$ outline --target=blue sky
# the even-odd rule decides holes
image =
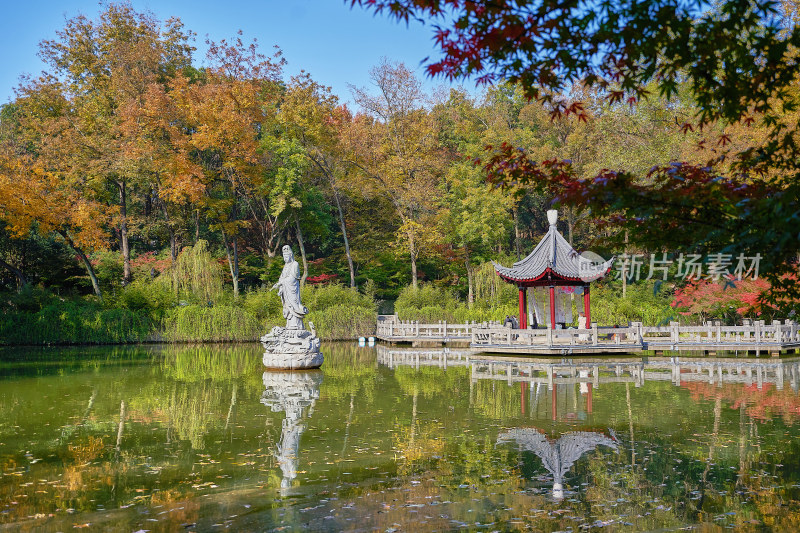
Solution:
[[[204,42],[207,34],[212,40],[234,37],[241,28],[245,41],[257,38],[262,51],[271,53],[273,45],[280,46],[288,63],[284,71],[287,78],[303,69],[310,73],[315,80],[330,87],[345,102],[351,101],[348,83],[361,87],[369,85],[368,72],[383,57],[402,62],[415,71],[429,89],[445,84],[442,79],[429,80],[420,63],[426,56],[435,56],[432,28],[413,22],[407,26],[357,7],[353,8],[341,0],[130,0],[137,11],[152,11],[161,21],[175,15],[184,22],[186,28],[196,32],[196,63],[203,63],[205,51]],[[3,59],[0,65],[0,105],[12,99],[21,73],[38,74],[44,66],[37,56],[38,44],[41,40],[54,38],[57,30],[63,28],[66,19],[82,14],[94,19],[103,8],[98,0],[11,0],[4,7],[0,23],[0,47]]]

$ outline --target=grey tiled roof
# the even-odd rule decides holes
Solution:
[[[593,281],[602,277],[607,273],[613,264],[614,258],[598,265],[583,257],[566,241],[553,223],[545,236],[528,256],[508,268],[493,262],[497,273],[504,278],[515,281],[531,281],[541,277],[549,267],[557,276],[573,280]]]

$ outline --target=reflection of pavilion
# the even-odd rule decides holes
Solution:
[[[557,440],[548,439],[538,428],[516,428],[504,432],[499,435],[497,440],[498,444],[515,441],[521,450],[531,451],[541,459],[543,465],[553,476],[553,497],[557,499],[563,499],[563,481],[565,476],[577,460],[586,453],[591,451],[601,445],[617,450],[616,439],[596,432],[582,431],[569,432],[564,434]]]
[[[679,386],[694,382],[706,383],[721,386],[728,383],[755,386],[760,390],[766,385],[774,385],[777,390],[782,390],[787,383],[796,394],[800,389],[800,358],[782,359],[690,358],[674,357],[627,358],[610,357],[606,358],[505,358],[487,359],[485,354],[466,349],[432,348],[403,348],[377,345],[378,363],[393,368],[404,366],[420,367],[433,366],[445,369],[451,366],[462,366],[470,369],[470,392],[477,382],[487,380],[505,382],[510,386],[519,383],[522,415],[529,413],[531,417],[541,417],[544,413],[536,413],[542,409],[548,410],[546,396],[551,396],[549,409],[551,418],[556,421],[559,413],[582,417],[583,403],[577,394],[585,398],[585,412],[592,414],[594,392],[607,383],[629,383],[641,388],[645,381],[664,381]]]
[[[769,360],[706,357],[701,359],[678,357],[622,358],[615,357],[603,358],[510,358],[487,359],[485,354],[467,349],[460,350],[445,348],[406,349],[382,345],[377,345],[378,362],[391,368],[399,366],[437,366],[443,368],[450,366],[470,366],[473,381],[486,379],[503,380],[509,383],[522,382],[533,384],[546,384],[549,388],[561,384],[591,384],[596,388],[605,383],[631,383],[640,388],[646,381],[670,381],[677,385],[687,382],[702,382],[720,385],[724,383],[739,383],[761,387],[769,382],[781,391],[787,381],[795,392],[800,391],[800,358]]]
[[[273,412],[285,411],[286,415],[282,423],[282,431],[280,440],[274,455],[282,471],[283,476],[281,484],[281,488],[285,491],[291,487],[292,481],[296,478],[299,453],[300,438],[305,426],[302,422],[306,408],[313,409],[314,401],[319,398],[319,389],[322,379],[322,373],[318,371],[290,372],[268,372],[263,373],[263,381],[265,389],[262,395],[261,403],[270,407]]]

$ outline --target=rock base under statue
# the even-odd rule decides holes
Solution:
[[[320,340],[313,331],[302,329],[290,329],[276,325],[270,332],[262,337],[261,341],[265,348],[265,352],[263,356],[263,364],[269,369],[310,369],[319,368],[323,362],[323,355],[319,350]]]

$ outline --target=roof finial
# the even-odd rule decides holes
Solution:
[[[558,214],[557,210],[548,210],[547,212],[547,216],[549,223],[551,226],[555,226],[557,221],[557,214]]]

